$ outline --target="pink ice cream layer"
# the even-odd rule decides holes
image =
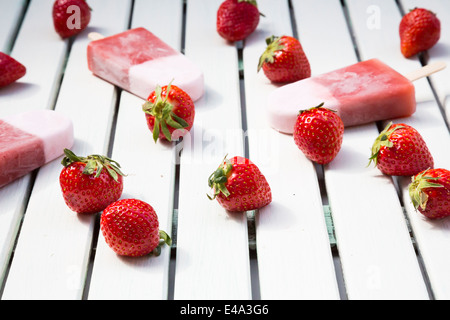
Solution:
[[[146,29],[142,28],[135,28],[115,35],[91,42],[87,47],[88,67],[97,76],[146,100],[158,85],[163,86],[172,82],[188,94],[194,101],[199,99],[204,93],[204,77],[202,71],[184,55],[171,47]]]
[[[268,113],[270,125],[275,129],[284,133],[292,134],[299,111],[317,106],[323,102],[325,107],[335,110],[342,120],[345,126],[353,126],[377,121],[409,116],[415,112],[416,106],[414,85],[408,79],[377,59],[371,59],[327,73],[298,81],[275,89],[268,97]]]
[[[64,148],[71,148],[74,142],[73,127],[71,120],[60,114],[54,111],[46,110],[37,110],[19,114],[13,115],[0,119],[0,188],[9,183],[23,176],[62,155]]]

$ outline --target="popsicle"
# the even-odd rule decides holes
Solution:
[[[197,100],[204,94],[204,77],[201,69],[184,55],[171,47],[149,31],[144,28],[136,28],[114,35],[89,42],[87,49],[88,67],[95,75],[134,94],[143,99],[147,99],[151,92],[159,85],[163,86],[171,82],[187,92],[193,101]]]
[[[74,138],[72,121],[63,115],[54,111],[48,110],[38,110],[12,115],[0,119],[0,188],[38,168],[62,155],[64,148],[70,148],[73,144]]]
[[[323,102],[325,107],[335,110],[342,120],[345,126],[353,126],[377,121],[410,116],[416,111],[415,89],[412,82],[417,77],[413,73],[410,79],[402,75],[378,59],[370,59],[333,71],[301,80],[275,89],[268,97],[268,113],[270,125],[275,129],[283,133],[292,134],[299,110],[315,107]],[[442,66],[430,72],[437,71],[446,66]],[[419,77],[427,75],[422,72]]]

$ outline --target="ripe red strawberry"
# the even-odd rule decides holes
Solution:
[[[76,156],[71,150],[64,149],[65,156],[62,161],[64,167],[60,174],[60,184],[64,200],[69,208],[78,213],[96,213],[102,211],[110,204],[120,198],[123,190],[123,174],[120,169],[120,165],[113,160],[104,156],[96,155],[92,155],[85,157]]]
[[[340,117],[333,111],[323,107],[323,103],[318,106],[306,110],[302,110],[297,117],[293,135],[295,143],[308,159],[320,164],[326,164],[332,161],[337,155],[341,148],[343,140],[344,126]]]
[[[405,15],[402,19],[399,26],[399,30],[402,54],[407,58],[412,56],[422,51],[428,50],[437,43],[440,37],[440,32],[441,28],[439,20],[434,13],[426,9],[420,8],[415,8]]]
[[[238,156],[228,159],[225,158],[216,171],[209,177],[208,182],[214,193],[213,197],[207,195],[211,200],[216,198],[220,205],[229,211],[236,212],[242,212],[261,208],[269,204],[272,200],[272,196],[270,187],[264,176],[256,165],[248,159]]]
[[[440,168],[438,169],[428,169],[412,177],[412,181],[409,186],[409,192],[411,200],[416,210],[417,210],[430,219],[434,219],[443,218],[450,215],[450,170]]]
[[[267,46],[266,49],[259,59],[258,72],[262,68],[267,78],[273,82],[277,82],[284,83],[297,81],[311,76],[311,71],[309,62],[299,41],[293,37],[287,36],[278,37],[272,36],[266,39]]]
[[[414,175],[428,168],[433,168],[434,163],[433,158],[424,140],[417,130],[410,126],[405,124],[395,124],[389,123],[387,127],[381,132],[374,142],[370,159],[369,164],[373,161],[379,170],[385,174],[399,176],[407,176]]]
[[[0,52],[0,88],[8,85],[14,82],[22,77],[26,74],[26,68],[20,63],[10,56],[4,53]]]
[[[85,29],[90,22],[91,14],[91,10],[89,6],[85,0],[55,0],[52,13],[55,30],[63,39],[68,38],[79,33]]]
[[[242,40],[248,36],[257,28],[260,17],[260,13],[257,7],[257,2],[254,0],[225,0],[220,6],[217,12],[217,21],[216,25],[218,34],[225,39],[232,42]]]
[[[170,141],[175,140],[184,135],[192,128],[195,116],[195,106],[190,96],[181,89],[174,85],[169,85],[162,87],[158,86],[150,95],[147,102],[143,105],[148,127],[153,133],[153,138],[156,143],[158,138]]]
[[[111,204],[104,210],[101,216],[100,227],[105,240],[112,250],[119,255],[128,256],[142,256],[152,253],[156,255],[160,255],[160,247],[165,243],[171,246],[171,240],[167,233],[159,229],[159,223],[157,215],[152,206],[143,201],[135,199],[122,199]]]

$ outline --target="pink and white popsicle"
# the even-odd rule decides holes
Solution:
[[[324,107],[335,110],[342,120],[345,126],[353,126],[378,121],[410,116],[416,111],[415,89],[413,83],[407,78],[377,59],[370,59],[330,72],[298,81],[276,89],[268,97],[268,114],[270,125],[275,129],[284,133],[292,134],[299,110],[314,107],[324,102]]]
[[[103,38],[90,42],[87,49],[88,67],[95,75],[146,100],[158,85],[163,86],[171,82],[186,92],[194,101],[199,99],[204,94],[204,77],[201,69],[184,55],[171,47],[149,31],[143,28],[135,28],[115,35]]]
[[[64,148],[71,148],[74,142],[74,138],[72,121],[68,118],[57,112],[49,110],[37,110],[19,114],[11,115],[0,119],[0,188],[13,181],[25,175],[62,155]]]

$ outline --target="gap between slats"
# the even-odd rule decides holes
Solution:
[[[257,268],[257,256],[255,222],[255,216],[259,212],[253,211],[247,213],[248,223],[249,253],[251,273],[252,297],[257,300],[260,299],[258,271]],[[168,295],[168,299],[173,299],[175,270],[177,221],[178,197],[178,187],[180,171],[180,167],[177,161],[175,165],[175,188],[174,205],[172,235],[174,241],[171,250],[171,257],[169,265]],[[245,90],[242,66],[242,52],[244,41],[236,43],[236,53],[240,68],[239,76],[240,88],[240,100],[242,112],[242,117],[244,149],[245,156],[249,157],[248,142],[245,134],[247,130],[245,106]],[[85,285],[83,290],[82,299],[87,299],[95,256],[96,249],[100,231],[100,213],[98,213],[95,219],[91,246],[86,274]],[[73,38],[68,41],[64,62],[61,67],[55,89],[50,98],[50,102],[51,109],[54,109],[58,97],[61,84],[63,81],[66,64],[69,57],[74,39]],[[115,127],[120,103],[121,90],[116,87],[115,92],[116,97],[113,117],[110,129],[110,139],[108,146],[107,155],[111,156],[114,144]],[[181,44],[181,52],[184,53],[185,43],[186,8],[187,4],[187,0],[183,0],[183,16]],[[37,171],[33,173],[27,194],[27,201],[24,202],[24,211],[25,213],[29,195],[33,188],[34,181]],[[23,12],[19,21],[21,24],[28,8],[29,0],[28,0],[24,6]],[[13,48],[15,39],[20,29],[20,25],[18,25],[10,45],[10,50]],[[8,268],[5,273],[4,280],[0,288],[0,298],[7,280]],[[134,0],[131,0],[130,20],[128,24],[128,29],[131,25],[134,5]],[[295,22],[291,12],[291,21],[294,32],[296,32]],[[14,248],[9,262],[10,267],[14,254]],[[16,238],[16,242],[20,234],[20,226]],[[322,188],[323,193],[326,189]]]
[[[249,252],[251,275],[251,285],[252,297],[255,301],[260,299],[259,279],[257,261],[256,232],[255,217],[258,213],[258,210],[247,212],[248,237],[249,247]],[[244,156],[249,158],[249,146],[246,133],[247,129],[246,98],[245,91],[243,65],[243,49],[245,45],[245,41],[240,41],[235,44],[237,59],[238,59],[239,73],[241,117],[244,147]],[[176,249],[177,217],[178,186],[179,180],[180,168],[178,164],[176,168],[175,183],[174,210],[172,234],[174,244],[172,246],[169,277],[169,299],[173,299],[174,285],[174,278],[176,266]],[[342,281],[342,273],[337,248],[331,240],[332,249],[341,296],[345,300],[345,289]],[[327,207],[326,190],[324,185],[323,170],[322,166],[316,166],[316,170],[323,199],[324,209],[324,214]],[[185,29],[187,0],[184,0],[183,19],[182,42],[181,50],[184,54],[184,49]],[[291,17],[291,25],[296,36],[296,27],[291,1],[288,0]],[[331,216],[329,214],[329,225],[332,225]],[[332,236],[333,230],[331,228],[330,233],[330,239]]]
[[[82,295],[82,299],[86,300],[88,295],[90,282],[98,239],[100,230],[100,213],[98,213],[94,220],[94,224],[92,240],[90,248],[88,265],[86,271],[86,276]],[[71,51],[73,42],[75,41],[76,36],[67,40],[66,53],[65,51],[64,61],[61,66],[54,89],[49,98],[49,109],[54,110],[60,90],[60,88],[64,78],[65,70]],[[114,143],[115,130],[120,102],[120,99],[122,90],[116,87],[114,90],[114,99],[113,97],[114,110],[111,123],[110,124],[110,133],[109,140],[107,143],[107,156],[111,156]],[[29,197],[33,189],[35,178],[39,169],[37,169],[32,174],[26,196],[26,200],[24,200],[22,223],[27,207]],[[0,288],[0,299],[3,292],[7,279],[7,276],[13,259],[15,246],[14,246],[8,266],[7,270],[5,272],[5,276]],[[130,8],[128,27],[129,28],[131,24],[131,19],[133,12],[134,4],[134,0],[130,0],[131,3]],[[19,23],[22,23],[30,0],[28,0]],[[16,244],[20,234],[20,225],[15,240]],[[16,36],[20,29],[20,26],[17,27]],[[11,50],[15,44],[12,41]]]
[[[251,263],[252,275],[252,291],[253,299],[259,299],[259,283],[256,259],[257,259],[257,249],[255,245],[255,240],[256,236],[255,229],[254,216],[258,212],[248,212],[248,220],[249,254]],[[178,185],[180,170],[179,165],[175,164],[176,168],[175,173],[175,183],[174,210],[172,234],[174,239],[174,245],[171,250],[171,257],[169,267],[169,290],[168,298],[173,300],[176,248],[176,241],[178,197]],[[95,256],[95,252],[99,234],[99,219],[100,215],[98,213],[95,224],[89,264],[83,295],[83,300],[87,297],[89,286],[90,275],[92,271],[92,267]],[[243,84],[243,73],[240,69],[240,85],[243,132],[246,133],[245,92],[245,88]],[[111,154],[114,142],[115,122],[120,102],[120,90],[116,88],[117,92],[117,97],[113,122],[111,126],[111,135],[107,154]],[[323,177],[323,170],[322,166],[316,166],[317,173],[325,207],[327,205],[326,190],[325,183]],[[346,7],[345,0],[341,0],[342,8],[345,14],[350,33],[354,42],[355,51],[359,59],[358,49],[354,40],[351,23]],[[186,0],[184,0],[181,51],[184,52],[184,47],[186,16]],[[59,87],[64,76],[65,63],[61,70],[58,85],[52,97],[52,106],[54,107],[59,91]],[[342,278],[342,274],[339,266],[339,254],[336,246],[333,246],[333,257],[335,258],[337,267],[336,271],[338,278]],[[242,66],[242,50],[244,43],[240,42],[236,46],[237,59],[239,59],[239,65]],[[294,36],[298,38],[295,20],[292,11],[292,5],[290,0],[289,5],[291,13],[291,20]],[[248,146],[248,142],[244,134],[244,146],[245,156],[249,156]],[[27,10],[29,1],[27,0],[19,21],[22,22]],[[345,284],[340,283],[340,287],[341,297],[345,299]],[[0,298],[7,279],[8,269],[0,288]],[[13,48],[16,35],[20,29],[19,25],[11,42],[10,48]],[[33,187],[34,179],[31,179],[29,188],[27,195],[31,193]],[[66,59],[70,54],[72,40],[67,47]],[[423,55],[420,60],[422,64],[426,64],[427,60],[426,55]],[[424,269],[419,252],[417,253],[419,264]],[[132,1],[129,26],[131,23],[132,12],[134,5],[134,1]],[[441,110],[444,115],[444,109],[439,100],[436,98]],[[404,13],[403,9],[397,0],[396,1],[401,13]],[[9,266],[14,256],[14,250],[12,251]],[[436,92],[431,83],[429,84],[436,96]],[[427,277],[426,270],[423,270],[425,279]],[[20,233],[20,226],[16,238],[17,239]],[[414,244],[413,234],[411,234],[412,240]],[[26,201],[23,209],[26,210]],[[405,218],[406,223],[408,223],[406,216]],[[432,293],[430,289],[430,297]]]
[[[437,90],[435,89],[433,84],[427,76],[427,81],[432,91],[434,97],[439,107],[440,111],[448,130],[450,131],[450,125],[447,118],[445,109],[442,103],[441,99],[439,99],[437,92]],[[418,57],[421,64],[423,66],[427,65],[429,61],[429,56],[427,51],[418,54]],[[406,14],[406,10],[400,2],[400,0],[395,0],[396,3],[399,9],[402,16]]]
[[[21,213],[22,211],[22,216],[15,237],[14,243],[5,272],[2,283],[0,283],[0,299],[1,299],[8,277],[12,262],[14,258],[14,254],[20,234],[23,221],[27,210],[29,199],[33,190],[36,177],[39,169],[37,169],[30,173],[30,179],[23,199]],[[60,67],[57,78],[58,78],[52,91],[49,96],[49,100],[48,109],[54,110],[60,88],[64,75],[66,64],[72,47],[73,39],[67,40],[66,51],[64,55],[64,60]],[[12,52],[19,33],[30,5],[31,0],[24,0],[23,7],[18,19],[17,23],[6,50],[8,54]]]
[[[338,250],[333,240],[332,218],[331,215],[327,215],[328,211],[328,203],[323,172],[323,167],[319,165],[315,165],[317,176],[319,183],[323,206],[327,221],[327,226],[329,227],[330,245],[332,248],[333,260],[335,264],[336,275],[341,299],[346,299],[345,287],[343,280]],[[258,259],[256,241],[256,232],[255,217],[258,213],[258,209],[247,213],[249,246],[250,256],[252,291],[252,296],[254,300],[260,299],[260,295],[259,280],[257,260]],[[239,61],[240,100],[241,105],[242,127],[244,134],[244,153],[246,157],[249,157],[249,146],[247,137],[245,133],[247,132],[246,103],[243,66],[243,56],[242,51],[245,46],[245,40],[236,43],[236,48]],[[299,38],[296,25],[295,17],[291,0],[288,0],[291,25],[294,37]]]
[[[179,186],[180,168],[179,161],[177,161],[175,173],[175,190],[173,207],[174,209],[173,217],[172,236],[173,243],[171,251],[171,257],[169,267],[169,280],[168,299],[171,300],[174,296],[176,261],[177,227],[178,202],[179,194]],[[251,274],[252,298],[255,299],[260,299],[259,288],[259,283],[256,258],[257,259],[255,247],[255,223],[254,216],[257,212],[253,211],[248,213],[247,211],[249,248],[249,253]],[[245,106],[245,88],[243,76],[242,61],[243,40],[236,43],[236,58],[238,59],[239,73],[240,102],[241,106],[241,119],[243,136],[244,152],[244,156],[248,158],[248,143],[246,138],[247,124]],[[183,15],[181,43],[181,51],[183,54],[185,50],[186,16],[187,0],[183,0]],[[180,153],[175,156],[179,157]],[[181,153],[182,150],[178,151],[176,151]]]
[[[29,6],[30,0],[23,0],[23,4],[22,9],[19,15],[16,26],[15,27],[12,32],[11,37],[7,43],[5,48],[5,52],[3,53],[10,54],[11,52],[13,47],[19,31],[26,13]]]
[[[426,285],[430,299],[434,299],[433,293],[430,284],[426,269],[419,251],[417,247],[413,232],[410,226],[410,223],[406,214],[402,197],[402,190],[400,189],[398,177],[392,176],[391,178],[396,190],[399,201],[403,209],[405,222],[408,227],[412,244],[416,253],[416,257]],[[349,31],[354,47],[355,53],[359,62],[362,60],[359,51],[358,47],[357,42],[354,35],[352,23],[348,9],[346,4],[346,0],[340,0],[341,4],[346,20]],[[445,111],[438,98],[436,92],[429,79],[427,79],[429,85],[434,95],[435,99],[438,104],[442,114],[445,120]],[[426,65],[427,63],[425,56],[426,56],[426,52],[424,53],[420,53],[419,60],[422,65]],[[398,0],[394,0],[399,11],[402,16],[403,16],[405,12]],[[380,132],[385,128],[381,121],[376,123],[378,131]],[[446,122],[447,128],[449,124]]]
[[[322,199],[323,211],[326,221],[329,237],[331,249],[335,270],[339,293],[342,300],[347,300],[347,298],[339,253],[338,248],[336,244],[336,240],[334,236],[334,229],[332,217],[332,213],[329,205],[324,175],[324,170],[323,165],[321,165],[314,163],[315,168],[319,186],[320,192]],[[297,23],[294,12],[294,8],[292,4],[292,0],[288,0],[293,36],[301,41],[301,37],[300,32],[297,27]],[[349,20],[346,18],[347,24],[349,24]],[[342,3],[342,10],[344,10],[344,7]],[[351,31],[349,28],[349,32]]]
[[[86,272],[86,277],[82,295],[82,300],[87,300],[89,293],[90,283],[94,264],[96,249],[100,234],[100,219],[101,213],[97,213],[94,222],[93,234],[92,239],[90,251],[88,264]],[[107,150],[107,156],[112,158],[117,121],[119,110],[121,98],[122,89],[115,87],[114,90],[115,101],[114,102],[114,110],[110,127],[110,133]],[[131,0],[129,18],[127,25],[128,30],[131,26],[134,7],[134,0]]]

